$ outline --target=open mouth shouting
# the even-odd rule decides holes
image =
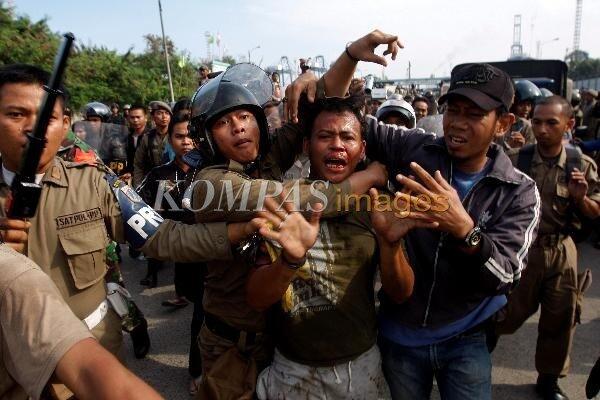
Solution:
[[[337,173],[344,171],[348,164],[347,158],[344,153],[336,153],[330,154],[324,159],[325,166],[330,172]]]

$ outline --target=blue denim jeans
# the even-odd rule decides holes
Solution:
[[[472,334],[463,334],[438,344],[416,347],[408,347],[397,344],[380,335],[379,344],[382,357],[384,375],[387,381],[394,400],[426,400],[430,398],[434,378],[435,376],[442,400],[486,400],[491,399],[491,358],[486,345],[485,331],[481,330]]]

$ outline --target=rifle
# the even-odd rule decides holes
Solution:
[[[46,133],[51,115],[53,111],[57,97],[63,94],[60,88],[67,60],[75,37],[72,33],[67,33],[63,35],[63,40],[55,58],[53,71],[48,84],[43,86],[45,94],[38,112],[35,125],[32,132],[27,134],[28,142],[22,160],[20,169],[16,174],[11,186],[11,194],[7,214],[9,218],[30,218],[35,215],[38,205],[42,189],[41,185],[35,182],[35,177],[42,153],[47,142]]]

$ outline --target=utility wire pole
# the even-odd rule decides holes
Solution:
[[[169,60],[169,56],[167,46],[162,15],[162,9],[161,2],[162,1],[158,0],[159,11],[161,26],[163,45],[166,61],[167,70],[171,99],[171,103],[174,103],[174,94],[172,80]]]

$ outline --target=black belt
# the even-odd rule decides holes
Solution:
[[[250,346],[256,343],[258,339],[262,336],[262,332],[249,332],[235,328],[224,322],[217,317],[209,313],[205,313],[204,318],[204,322],[207,327],[212,333],[233,343],[238,343],[241,334],[245,333],[246,339],[243,345]]]

